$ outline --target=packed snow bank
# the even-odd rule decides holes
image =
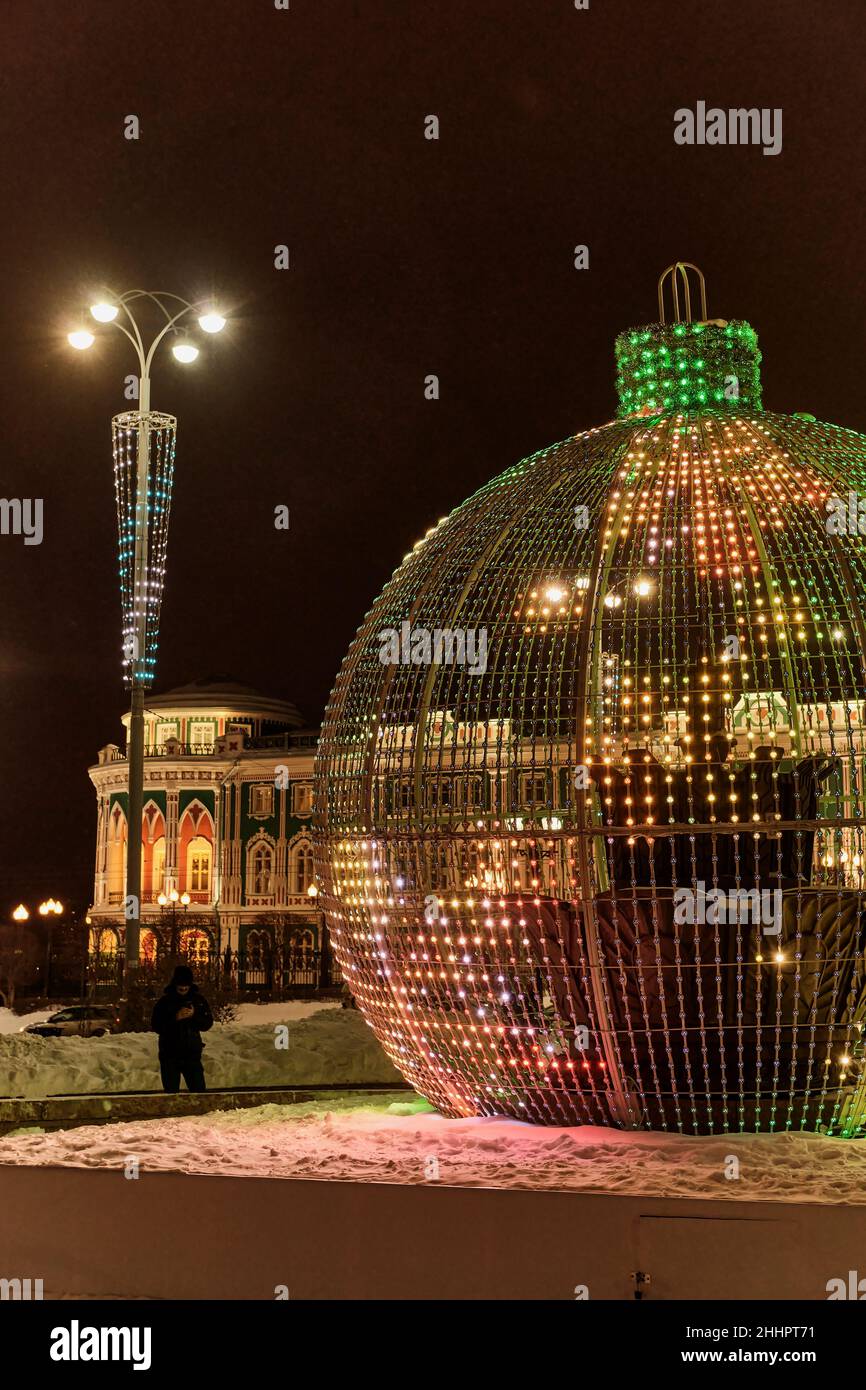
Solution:
[[[794,1133],[689,1138],[667,1134],[625,1133],[594,1127],[563,1129],[537,1127],[507,1119],[446,1120],[419,1099],[407,1104],[405,1095],[368,1098],[334,1097],[297,1107],[273,1105],[194,1117],[84,1127],[44,1134],[23,1134],[0,1139],[0,1163],[117,1168],[135,1154],[145,1169],[186,1173],[416,1184],[437,1179],[443,1185],[599,1192],[608,1194],[836,1204],[866,1204],[866,1143]],[[731,1179],[730,1155],[739,1161],[739,1176]]]
[[[242,1003],[236,1007],[237,1017],[236,1022],[245,1026],[299,1021],[324,1010],[333,1010],[336,1006],[334,1000],[324,1001],[289,1000],[281,1002],[267,1003]]]
[[[277,1026],[285,1017],[286,1005],[279,1006],[281,1018],[253,1026],[241,1024],[216,1025],[205,1036],[204,1066],[208,1087],[335,1084],[345,1086],[378,1083],[399,1085],[402,1080],[357,1010],[337,1008],[319,1009],[295,1021],[288,1019],[288,1049],[277,1048]],[[12,1032],[0,1035],[0,1095],[31,1097],[111,1091],[161,1090],[155,1033],[125,1033],[96,1038],[48,1038]]]
[[[18,1014],[7,1008],[0,1008],[0,1035],[19,1032],[24,1027],[34,1023],[43,1022],[58,1009],[48,1009],[35,1011],[25,1014]]]
[[[268,1023],[297,1021],[311,1016],[316,1012],[335,1008],[334,1001],[289,1000],[275,1003],[242,1003],[237,1006],[237,1022],[246,1025],[256,1025]],[[18,1014],[7,1008],[0,1008],[0,1034],[15,1033],[32,1024],[45,1021],[64,1006],[59,1004],[54,1007],[22,1014]]]

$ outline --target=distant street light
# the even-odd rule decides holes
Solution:
[[[170,938],[170,954],[172,958],[177,955],[178,945],[178,904],[182,910],[184,917],[191,901],[190,895],[186,892],[179,894],[176,888],[172,888],[168,894],[160,893],[157,900],[160,907],[162,927],[166,927],[164,923],[169,922]]]
[[[119,536],[119,557],[123,613],[124,678],[131,695],[128,746],[128,824],[125,899],[125,988],[139,965],[141,913],[141,833],[144,769],[144,691],[154,680],[174,466],[175,417],[151,411],[151,368],[157,348],[168,335],[174,336],[173,356],[184,365],[197,359],[200,350],[179,333],[182,322],[185,330],[192,315],[204,333],[220,332],[226,321],[209,301],[194,304],[173,294],[132,290],[119,295],[109,292],[89,307],[92,319],[99,324],[114,324],[132,344],[139,364],[138,410],[113,417],[112,421]],[[149,300],[165,320],[147,347],[132,309],[139,300]],[[78,350],[88,349],[96,339],[82,327],[67,335],[69,343]],[[151,436],[155,438],[152,463]]]
[[[63,914],[64,908],[60,901],[51,898],[40,903],[37,910],[39,915],[44,918]],[[52,943],[52,928],[49,922],[46,943],[45,982],[45,993],[47,999],[50,986],[50,974]],[[12,918],[17,922],[22,923],[30,919],[30,911],[22,902],[12,912]],[[15,953],[20,955],[20,950]]]

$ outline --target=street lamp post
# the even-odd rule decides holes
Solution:
[[[126,336],[135,351],[139,367],[138,410],[114,417],[112,423],[115,446],[115,478],[118,508],[121,588],[123,597],[124,673],[130,692],[130,716],[127,749],[128,773],[127,861],[124,905],[125,931],[125,991],[139,964],[141,913],[141,833],[144,769],[144,694],[154,677],[174,458],[175,418],[151,411],[151,368],[157,349],[169,334],[177,339],[172,348],[175,359],[187,365],[197,358],[199,349],[181,334],[180,324],[193,314],[205,334],[219,333],[226,321],[207,301],[194,304],[173,294],[133,290],[120,295],[109,293],[89,310],[96,322],[115,325]],[[147,347],[133,310],[141,300],[151,301],[165,320]],[[81,351],[95,342],[93,333],[80,329],[68,334],[70,344]],[[150,445],[154,434],[159,441],[155,452]]]
[[[49,919],[53,915],[63,915],[63,905],[52,898],[47,901],[40,903],[38,910],[41,917],[48,918],[47,931],[45,973],[45,996],[47,1000],[50,995],[51,962],[53,937],[52,932],[53,922]]]
[[[159,894],[158,899],[161,915],[161,920],[164,924],[166,916],[170,916],[171,928],[170,957],[174,960],[178,954],[177,919],[178,903],[180,904],[183,914],[185,915],[191,901],[190,895],[186,892],[178,894],[177,890],[172,889],[167,895],[163,892]]]
[[[83,1002],[85,997],[87,976],[87,967],[89,956],[89,950],[91,942],[91,933],[92,919],[89,912],[85,914],[83,922],[81,964],[80,997]]]
[[[65,910],[61,901],[51,898],[40,903],[38,907],[38,915],[47,921],[44,992],[47,1000],[50,988],[51,960],[52,952],[52,916],[62,916]],[[31,915],[30,911],[23,903],[19,903],[11,914],[13,921],[22,924],[30,919]],[[22,954],[20,949],[15,949],[15,955]]]

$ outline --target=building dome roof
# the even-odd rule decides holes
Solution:
[[[620,418],[536,453],[499,475],[430,531],[401,565],[365,617],[337,678],[322,729],[317,766],[318,869],[324,906],[343,973],[378,1038],[412,1084],[448,1115],[506,1114],[547,1124],[597,1123],[702,1131],[791,1126],[861,1133],[865,1113],[851,1056],[866,1014],[861,962],[866,941],[863,760],[866,749],[866,541],[850,497],[866,492],[866,438],[836,426],[761,410],[757,342],[747,323],[707,322],[633,330],[620,338]],[[725,894],[773,904],[771,916],[740,918]]]
[[[294,703],[263,695],[253,687],[236,681],[230,676],[217,674],[159,693],[147,693],[146,708],[153,711],[183,710],[200,711],[217,709],[230,712],[239,717],[243,715],[296,728],[303,727],[304,720]]]

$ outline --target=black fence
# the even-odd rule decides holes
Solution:
[[[265,953],[260,950],[239,952],[226,949],[220,957],[215,954],[186,955],[182,952],[144,960],[140,963],[139,976],[142,984],[155,986],[167,982],[176,963],[190,964],[198,984],[240,997],[246,996],[274,998],[301,997],[340,989],[342,979],[337,962],[329,950],[303,949]],[[122,955],[114,954],[89,957],[87,969],[88,993],[100,997],[111,997],[121,991],[124,963]]]

